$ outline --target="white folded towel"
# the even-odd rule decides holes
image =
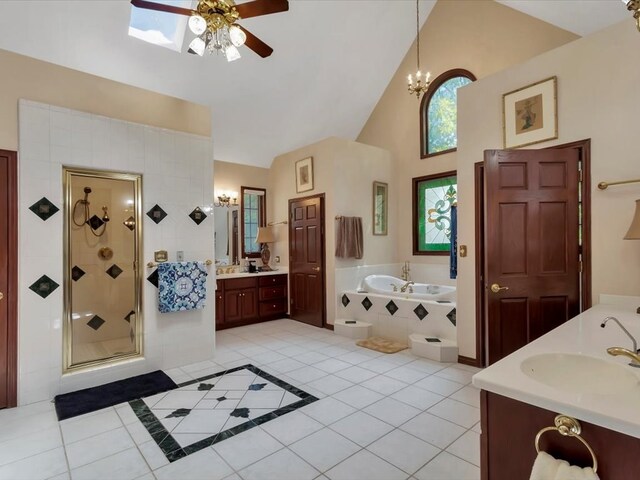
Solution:
[[[530,480],[599,480],[598,476],[591,467],[582,468],[569,465],[565,460],[558,460],[545,452],[539,452],[533,466]]]

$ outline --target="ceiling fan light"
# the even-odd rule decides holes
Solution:
[[[241,58],[241,56],[237,48],[233,45],[229,45],[225,50],[225,54],[228,62],[231,62]]]
[[[202,38],[198,37],[197,37],[190,43],[188,51],[189,53],[196,54],[200,56],[203,56],[205,49],[206,45],[204,40]]]
[[[246,35],[242,29],[236,25],[232,25],[229,29],[229,35],[231,42],[235,47],[239,47],[245,44],[246,39]]]
[[[197,35],[201,35],[205,31],[207,27],[207,22],[202,16],[198,15],[194,15],[189,18],[188,24],[190,29],[193,33]]]

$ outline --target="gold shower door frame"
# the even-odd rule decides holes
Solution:
[[[116,363],[120,363],[143,356],[143,322],[142,307],[143,277],[141,269],[142,239],[142,176],[138,174],[76,168],[72,167],[63,167],[64,233],[63,237],[64,247],[64,281],[63,336],[63,374],[75,372],[82,370],[89,370]],[[107,358],[72,364],[73,331],[72,326],[72,267],[70,246],[73,209],[71,185],[71,177],[82,177],[119,180],[129,181],[133,183],[134,195],[135,237],[134,256],[135,313],[136,317],[135,336],[135,350],[130,353],[117,355]]]

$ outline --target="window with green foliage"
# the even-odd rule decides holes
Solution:
[[[457,146],[457,89],[476,80],[472,73],[465,70],[455,69],[444,73],[435,79],[431,84],[421,104],[421,114],[422,136],[421,140],[422,150],[422,158],[455,150]]]
[[[455,171],[422,177],[413,179],[413,208],[414,214],[413,237],[414,255],[446,255],[450,253],[451,237],[451,207],[457,202],[457,177]]]

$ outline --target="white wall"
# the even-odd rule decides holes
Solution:
[[[637,295],[640,290],[640,243],[622,240],[632,218],[636,199],[640,197],[640,184],[616,187],[601,192],[596,186],[598,182],[640,178],[640,164],[635,132],[640,101],[640,35],[631,20],[616,25],[543,54],[524,63],[475,82],[459,90],[458,127],[459,243],[468,245],[468,257],[459,259],[458,296],[458,339],[461,355],[475,358],[475,270],[474,203],[474,163],[483,160],[483,150],[502,148],[502,94],[552,76],[558,76],[558,139],[528,147],[541,148],[591,138],[592,253],[593,257],[592,285],[594,304],[601,294]]]
[[[163,249],[170,251],[170,260],[175,260],[175,251],[184,250],[186,260],[213,258],[213,219],[209,218],[198,226],[187,216],[196,206],[210,205],[212,201],[213,165],[210,138],[152,127],[42,104],[21,100],[19,112],[19,352],[18,404],[24,404],[48,399],[57,394],[104,383],[157,369],[187,364],[212,356],[214,347],[214,314],[213,275],[208,282],[208,304],[204,310],[160,315],[157,311],[157,289],[144,279],[144,358],[94,371],[62,376],[63,243],[62,165],[137,173],[143,174],[143,210],[145,214],[156,202],[169,214],[158,226],[144,214],[144,238],[143,259],[145,263],[153,259],[153,251]],[[44,300],[27,288],[44,273],[62,286]],[[27,208],[44,196],[62,210],[44,222]],[[145,278],[152,272],[145,267]]]

